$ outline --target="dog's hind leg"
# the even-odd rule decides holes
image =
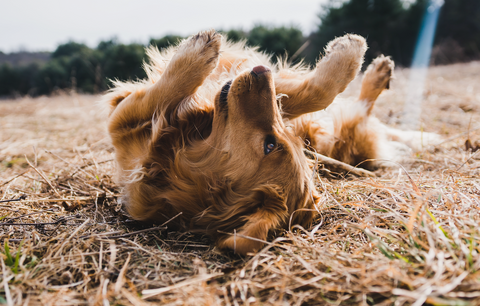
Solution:
[[[389,87],[389,83],[393,73],[394,63],[390,58],[381,55],[374,60],[368,67],[364,75],[362,82],[361,93],[357,101],[352,101],[348,103],[336,105],[330,111],[333,121],[335,139],[339,139],[333,145],[329,154],[333,158],[352,165],[356,165],[360,163],[362,167],[370,168],[375,166],[375,162],[369,161],[371,159],[376,159],[381,157],[381,142],[384,141],[382,132],[384,132],[383,125],[370,116],[372,109],[377,98],[384,89]]]
[[[194,94],[208,76],[216,67],[218,60],[221,41],[221,35],[212,30],[197,34],[182,42],[179,46],[177,51],[166,68],[161,78],[155,83],[145,90],[128,96],[120,103],[112,113],[110,117],[109,129],[110,131],[123,127],[135,126],[151,120],[154,115],[161,116],[169,120],[171,113],[178,107],[180,102],[186,98]]]
[[[369,65],[363,77],[360,96],[359,96],[358,100],[367,103],[367,114],[370,115],[376,100],[380,94],[384,89],[389,89],[391,79],[393,75],[394,63],[389,57],[385,57],[384,55],[380,55]]]
[[[301,78],[282,78],[282,70],[275,79],[276,93],[287,95],[282,98],[282,108],[285,118],[293,119],[303,114],[321,110],[331,104],[334,99],[339,93],[343,92],[349,83],[354,79],[361,67],[367,46],[364,38],[360,36],[351,34],[347,34],[330,42],[325,49],[325,55],[317,64],[315,70]]]

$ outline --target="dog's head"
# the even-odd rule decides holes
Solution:
[[[268,178],[273,181],[283,174],[281,169],[295,170],[294,164],[299,163],[297,153],[302,147],[301,141],[285,128],[277,101],[273,78],[269,68],[262,66],[257,66],[250,71],[246,71],[224,85],[215,98],[215,111],[212,129],[211,140],[216,146],[229,153],[229,162],[235,165],[242,165],[242,167],[235,167],[235,179],[253,181],[251,180]]]
[[[228,184],[231,191],[229,207],[219,208],[216,214],[219,220],[211,220],[203,214],[197,221],[207,225],[224,221],[224,230],[235,231],[241,236],[233,237],[224,237],[221,246],[235,248],[237,252],[244,253],[262,247],[260,242],[241,238],[242,235],[265,239],[269,229],[288,224],[291,220],[297,224],[307,225],[311,220],[313,204],[318,197],[311,181],[311,168],[303,153],[303,141],[295,135],[293,129],[286,126],[281,114],[281,107],[276,95],[272,73],[268,67],[258,66],[249,71],[245,71],[224,85],[215,97],[215,108],[211,134],[207,140],[209,150],[218,155],[218,176]],[[230,211],[234,205],[236,214],[223,215],[223,211]],[[242,228],[238,228],[239,223],[244,224]],[[243,215],[236,219],[235,215]]]

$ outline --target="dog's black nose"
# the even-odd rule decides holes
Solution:
[[[258,66],[254,67],[252,70],[253,73],[257,75],[259,75],[267,72],[271,70],[268,67],[261,65]]]

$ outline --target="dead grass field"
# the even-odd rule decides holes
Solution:
[[[100,97],[77,95],[0,101],[0,201],[23,198],[17,201],[0,203],[0,276],[0,302],[12,305],[319,305],[327,304],[346,305],[480,305],[480,153],[465,150],[465,140],[480,141],[480,62],[431,68],[422,117],[424,131],[441,133],[445,140],[443,144],[416,153],[404,166],[406,172],[398,165],[378,171],[378,178],[316,179],[323,196],[320,207],[321,214],[312,228],[278,232],[260,253],[245,257],[218,251],[207,237],[168,230],[168,224],[144,225],[131,220],[117,203],[118,189],[112,179],[114,171],[113,151],[104,130],[105,117],[94,102]],[[397,70],[391,90],[382,94],[374,112],[383,121],[396,126],[403,107],[408,70]],[[342,96],[358,94],[358,78]]]

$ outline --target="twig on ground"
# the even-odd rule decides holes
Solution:
[[[151,289],[143,290],[142,293],[144,296],[143,295],[142,299],[147,299],[154,296],[173,290],[205,281],[218,276],[222,276],[224,274],[222,273],[215,273],[213,274],[208,274],[200,275],[192,279],[188,279],[170,286],[165,287],[156,289]]]
[[[8,222],[10,222],[14,220],[22,218],[33,215],[42,213],[52,211],[55,209],[51,208],[50,209],[39,211],[31,213],[26,214],[12,218],[8,218]]]
[[[334,159],[325,156],[321,154],[317,153],[304,149],[304,154],[309,158],[318,160],[319,163],[325,165],[326,167],[335,171],[345,172],[353,174],[357,176],[364,177],[376,177],[376,174],[370,171],[363,169],[354,167],[350,165]]]
[[[109,159],[101,161],[94,163],[90,163],[86,165],[84,165],[80,167],[79,168],[83,169],[87,167],[92,166],[96,164],[97,165],[105,163],[112,161],[114,161],[113,157],[112,159]]]
[[[105,238],[111,239],[115,239],[127,237],[138,234],[147,232],[159,230],[164,230],[168,228],[166,227],[165,227],[160,226],[156,227],[140,230],[120,235],[112,236],[108,236]]]
[[[0,201],[0,203],[14,202],[21,201],[27,198],[27,195],[24,194],[22,195],[18,198],[9,200],[4,200]]]
[[[55,187],[52,184],[44,174],[31,163],[28,159],[26,155],[25,154],[25,158],[28,164],[42,177],[45,181],[53,190],[57,196],[61,198],[62,197]]]
[[[29,226],[48,225],[52,225],[68,221],[79,217],[77,214],[76,216],[68,217],[62,217],[57,220],[57,221],[52,222],[48,222],[28,223],[10,223],[12,222],[6,223],[0,223],[0,226]]]
[[[480,152],[480,150],[479,150],[475,152],[462,164],[462,165],[455,170],[457,172],[468,162],[475,156]]]
[[[45,150],[45,152],[54,156],[59,159],[65,163],[74,167],[89,177],[93,177],[93,175],[88,173],[82,169],[82,168],[75,165],[66,160],[52,152],[47,150]]]
[[[175,219],[181,215],[182,215],[182,212],[179,213],[162,224],[159,226],[161,227],[166,225],[171,222],[171,221]]]
[[[95,196],[91,196],[89,197],[77,197],[73,198],[47,199],[44,198],[42,199],[22,200],[22,203],[27,203],[46,202],[55,202],[74,201],[81,201],[94,200]],[[107,198],[113,198],[119,196],[117,195],[108,195],[104,194],[104,197]]]
[[[55,253],[54,257],[56,257],[60,255],[67,242],[71,240],[75,235],[89,223],[90,219],[89,217],[85,222],[76,229],[75,230],[62,244],[59,248],[57,252]]]
[[[1,184],[0,183],[0,187],[1,187],[9,183],[15,179],[21,176],[22,176],[30,171],[30,169],[27,170],[9,179]]]
[[[118,277],[114,287],[115,294],[119,294],[121,289],[123,286],[126,280],[125,279],[125,274],[129,264],[131,257],[131,253],[128,253],[128,256],[122,268],[121,269]]]

